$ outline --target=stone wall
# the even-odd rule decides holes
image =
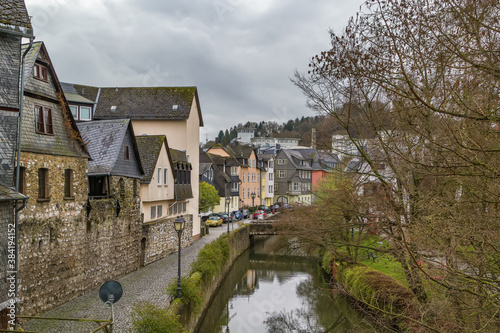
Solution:
[[[27,207],[20,212],[20,273],[20,310],[22,315],[32,315],[39,314],[100,286],[105,281],[116,278],[139,268],[140,239],[142,232],[142,223],[140,218],[138,192],[138,180],[124,177],[110,177],[111,199],[90,201],[92,208],[88,217],[84,206],[87,196],[86,159],[70,157],[28,153],[21,153],[22,164],[26,169],[26,195],[30,196]],[[50,199],[38,200],[38,168],[49,168]],[[64,197],[64,169],[73,169],[73,197],[69,198]],[[117,199],[121,210],[117,218]]]
[[[173,221],[177,218],[165,218],[158,220],[143,224],[143,236],[141,240],[141,266],[147,265],[166,256],[171,253],[177,252],[178,248],[178,235],[174,228]],[[192,215],[184,215],[186,222],[185,229],[182,234],[181,239],[181,244],[182,248],[189,246],[192,242],[192,230],[193,226],[192,219]]]
[[[8,247],[8,223],[14,223],[13,214],[13,201],[0,201],[0,267],[0,281],[3,283],[0,283],[0,303],[5,302],[8,298],[8,283],[6,283],[7,271]],[[0,309],[3,309],[5,307],[0,305]]]

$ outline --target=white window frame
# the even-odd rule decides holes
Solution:
[[[157,169],[157,185],[160,186],[162,185],[162,168],[160,167],[158,168]]]
[[[92,120],[92,108],[87,106],[79,106],[79,120],[85,121],[89,121]],[[88,109],[89,118],[82,118],[82,110],[83,108]]]
[[[163,184],[164,186],[168,186],[168,168],[163,168]]]
[[[287,176],[287,170],[278,170],[278,178],[286,178]]]

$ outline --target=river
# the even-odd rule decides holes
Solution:
[[[236,260],[233,266],[210,305],[199,327],[198,332],[205,333],[231,332],[236,333],[285,332],[351,332],[370,331],[362,317],[355,311],[343,296],[331,297],[327,278],[313,258],[285,255],[270,255],[278,241],[278,237],[254,238],[254,244]]]

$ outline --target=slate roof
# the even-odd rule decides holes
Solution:
[[[244,145],[239,145],[235,146],[226,146],[225,149],[230,155],[238,159],[239,158],[249,159],[254,149],[252,146]]]
[[[88,162],[88,175],[110,175],[116,163],[124,141],[128,129],[132,130],[130,119],[121,119],[119,120],[109,120],[85,122],[81,122],[77,124],[83,139],[88,148],[92,160]],[[142,172],[142,166],[138,160],[139,166]],[[137,154],[137,144],[134,148]]]
[[[225,157],[209,153],[205,153],[200,156],[200,162],[206,162],[211,161],[211,163],[205,163],[208,164],[213,165],[214,171],[214,184],[220,196],[222,197],[226,196],[225,189],[226,191],[226,185],[233,182],[237,182],[238,180],[232,178],[230,174],[226,171],[231,169],[227,168],[225,173],[221,167],[225,164],[225,165],[230,167],[230,164],[237,165],[241,164],[232,157]],[[230,187],[227,191],[231,192]]]
[[[96,87],[67,83],[63,83],[63,89],[65,93],[77,94],[96,103],[94,114],[94,119],[159,119],[182,120],[189,118],[194,99],[196,101],[200,122],[200,126],[203,126],[203,122],[199,100],[197,87],[193,86],[185,87]]]
[[[0,202],[3,201],[20,200],[28,198],[22,194],[15,191],[7,187],[0,185]]]
[[[162,135],[149,136],[147,135],[137,136],[136,139],[141,162],[144,170],[144,175],[141,179],[141,183],[150,183],[153,176],[158,159],[160,155],[163,144],[165,144],[167,154],[169,155],[169,160],[171,164],[172,162],[166,136]],[[172,171],[174,167],[171,165]]]
[[[209,171],[212,166],[212,163],[199,163],[199,174],[202,175]]]
[[[3,30],[9,30],[21,33],[27,35],[32,35],[33,33],[29,15],[25,5],[24,0],[2,0],[0,4],[0,28]]]
[[[48,70],[52,79],[51,82],[55,88],[56,93],[60,93],[59,103],[62,107],[62,111],[65,115],[64,122],[71,127],[72,130],[71,137],[76,139],[83,152],[78,151],[76,154],[81,156],[82,155],[89,156],[86,145],[84,144],[77,126],[65,97],[64,96],[62,87],[51,61],[47,50],[43,42],[34,42],[26,55],[25,59],[24,76],[28,79],[25,79],[23,84],[25,89],[27,84],[30,80],[34,80],[32,76],[33,67],[39,55],[48,63]],[[62,155],[74,155],[75,151],[75,147],[71,147],[67,145],[64,148],[60,141],[56,146],[57,147],[44,146],[43,152]],[[29,44],[23,44],[21,47],[21,54],[29,47]],[[61,138],[57,140],[69,142],[67,137]],[[30,143],[36,146],[36,144],[40,145],[39,141],[34,143],[32,139]],[[36,90],[35,94],[40,94],[40,92]],[[39,99],[44,97],[39,95]]]
[[[292,149],[283,149],[282,151],[287,157],[291,163],[296,169],[305,170],[310,170],[314,169],[309,165],[309,163],[306,165],[301,165],[297,162],[303,160],[307,160],[299,152]]]

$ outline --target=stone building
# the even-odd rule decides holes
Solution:
[[[19,212],[27,198],[16,191],[14,182],[15,166],[14,162],[18,135],[18,120],[21,106],[20,101],[20,92],[21,66],[24,59],[21,53],[21,37],[33,38],[33,34],[29,16],[23,0],[4,0],[2,4],[2,8],[0,12],[0,329],[6,329],[9,320],[14,318],[7,316],[14,313],[15,291],[11,282],[15,282],[15,273],[10,273],[16,270],[15,255],[15,212]]]
[[[78,279],[70,280],[79,274],[84,275],[86,270],[75,268],[82,263],[77,252],[81,250],[76,230],[80,221],[80,213],[87,197],[87,182],[86,177],[88,153],[72,117],[47,51],[42,42],[36,42],[29,51],[27,45],[23,45],[23,50],[28,50],[26,60],[23,103],[24,107],[22,118],[19,191],[30,197],[26,208],[19,214],[19,271],[20,309],[22,314],[31,314],[39,312],[71,299],[83,287],[77,283],[76,289],[74,284]]]

